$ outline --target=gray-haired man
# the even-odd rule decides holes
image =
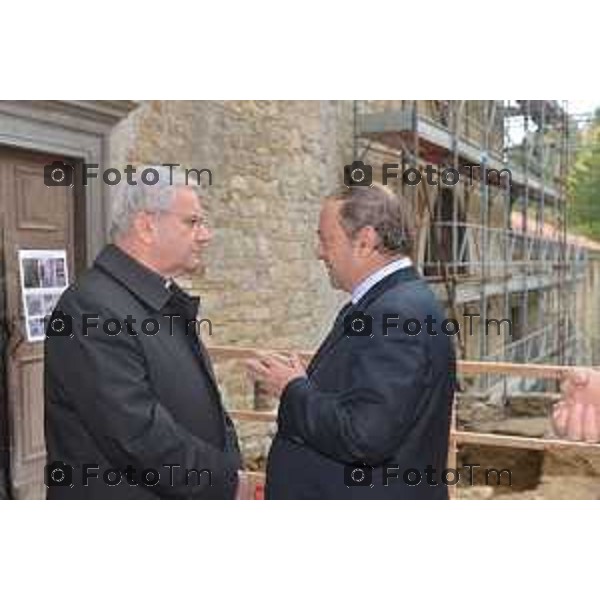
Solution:
[[[199,302],[178,287],[172,278],[200,270],[203,252],[212,236],[207,226],[201,200],[193,186],[174,181],[166,167],[154,167],[159,177],[155,184],[120,185],[113,206],[112,232],[114,241],[100,253],[92,267],[64,292],[49,322],[45,350],[45,428],[48,459],[45,476],[49,499],[103,499],[234,498],[237,487],[240,456],[233,424],[224,410],[209,357],[195,330]]]

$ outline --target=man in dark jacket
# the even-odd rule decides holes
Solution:
[[[113,242],[98,255],[93,266],[65,291],[49,321],[45,349],[45,431],[48,456],[45,477],[49,499],[154,499],[183,498],[230,499],[236,495],[240,457],[235,431],[223,407],[209,357],[197,332],[198,300],[181,290],[171,278],[197,271],[202,266],[201,255],[211,236],[196,189],[170,181],[170,171],[155,166],[160,181],[153,185],[122,186],[113,205]]]
[[[251,374],[265,391],[279,396],[278,431],[270,452],[267,471],[267,499],[448,499],[448,485],[456,478],[446,470],[450,420],[454,389],[455,361],[450,337],[443,333],[444,314],[426,283],[418,275],[411,262],[412,231],[409,213],[401,200],[381,186],[351,188],[324,200],[319,226],[319,258],[325,262],[333,286],[352,293],[352,300],[340,311],[331,331],[305,370],[296,356],[285,361],[271,355],[248,362]]]

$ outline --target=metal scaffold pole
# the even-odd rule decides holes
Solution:
[[[568,338],[568,326],[567,322],[568,310],[565,294],[567,290],[566,281],[567,274],[575,280],[576,274],[568,268],[567,245],[567,219],[566,206],[567,194],[566,181],[568,170],[568,108],[564,110],[562,121],[560,187],[560,196],[558,200],[559,236],[558,297],[558,344],[559,348],[558,363],[562,365],[567,364],[568,360],[565,346]],[[573,305],[577,301],[573,295]]]
[[[505,178],[505,184],[503,187],[501,181],[498,182],[503,192],[504,210],[504,233],[501,239],[503,240],[503,251],[502,255],[503,265],[502,273],[503,281],[503,290],[504,300],[503,304],[505,313],[505,318],[509,318],[510,312],[510,297],[508,285],[509,271],[509,263],[511,256],[510,251],[512,247],[511,228],[511,197],[510,178]],[[507,378],[503,376],[503,402],[506,407],[508,402],[507,393]],[[503,339],[502,360],[506,361],[508,339]],[[503,126],[503,147],[508,147],[509,141],[507,132]],[[503,101],[502,122],[504,126],[504,117],[508,105],[508,101]]]
[[[488,234],[489,216],[489,190],[487,185],[488,173],[488,160],[489,144],[487,128],[485,126],[486,120],[486,109],[487,105],[484,102],[481,106],[482,110],[482,120],[485,125],[481,128],[480,181],[481,208],[480,212],[481,238],[481,276],[480,299],[480,307],[481,323],[479,333],[479,353],[482,360],[487,356],[487,342],[486,329],[485,325],[487,321],[487,284],[489,275],[488,272],[488,252],[489,238]],[[487,374],[482,376],[481,381],[484,390],[488,389],[488,379]]]

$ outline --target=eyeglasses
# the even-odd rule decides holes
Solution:
[[[205,216],[191,215],[175,211],[167,210],[161,210],[156,213],[165,214],[171,214],[180,217],[183,223],[191,229],[208,229],[210,225],[209,219]]]

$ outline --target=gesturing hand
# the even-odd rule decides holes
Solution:
[[[249,374],[252,379],[259,383],[261,390],[268,394],[279,398],[289,382],[299,377],[306,377],[305,369],[297,355],[284,356],[271,354],[258,356],[257,358],[246,361],[246,366]]]

